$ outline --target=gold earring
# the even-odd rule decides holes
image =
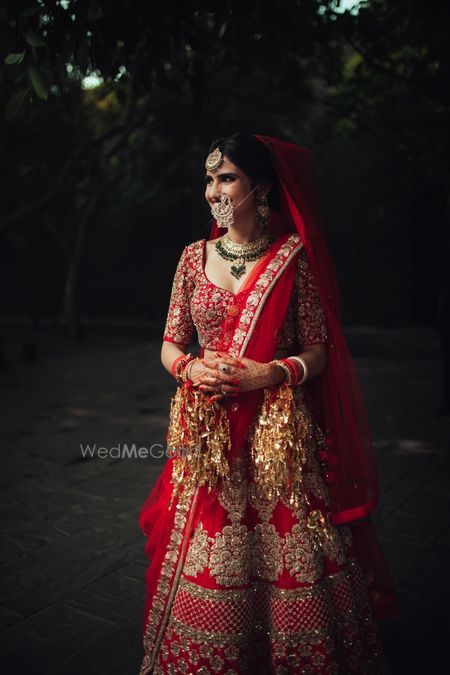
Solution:
[[[256,203],[256,215],[258,224],[265,228],[267,227],[268,219],[270,214],[270,210],[268,204],[266,193],[262,193],[259,197]]]

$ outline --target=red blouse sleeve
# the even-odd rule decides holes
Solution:
[[[194,336],[195,328],[191,314],[190,305],[190,301],[194,285],[192,275],[192,271],[189,266],[188,246],[186,246],[183,251],[179,260],[174,277],[168,313],[164,333],[163,340],[177,343],[187,345],[191,343]]]
[[[303,247],[299,252],[296,273],[295,290],[296,329],[300,346],[311,344],[322,343],[327,341],[327,331],[326,316],[321,304],[314,276],[310,267],[306,251]]]

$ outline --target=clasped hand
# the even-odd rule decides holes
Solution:
[[[190,376],[194,386],[200,390],[211,394],[210,401],[221,399],[225,396],[237,396],[242,392],[275,385],[280,382],[280,375],[278,367],[271,363],[263,363],[244,357],[237,358],[230,355],[226,352],[215,352],[215,355],[209,355],[201,359],[197,359],[191,367]],[[219,364],[227,364],[231,370],[229,374],[223,373],[219,368]],[[281,373],[281,381],[283,376]]]

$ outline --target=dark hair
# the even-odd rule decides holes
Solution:
[[[268,202],[270,207],[279,210],[278,179],[269,155],[263,143],[254,136],[249,134],[241,133],[234,133],[231,136],[214,140],[210,145],[208,154],[217,148],[234,164],[240,168],[248,177],[252,188],[259,183],[265,182],[271,184],[271,188],[268,194]]]

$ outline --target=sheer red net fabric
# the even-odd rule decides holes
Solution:
[[[343,332],[340,295],[336,271],[324,233],[314,175],[311,152],[306,148],[271,137],[255,135],[265,146],[271,158],[278,178],[281,203],[281,212],[272,211],[269,227],[274,234],[280,236],[297,231],[303,243],[326,317],[328,333],[327,347],[327,364],[323,372],[303,385],[306,399],[327,437],[328,449],[322,458],[328,466],[325,476],[329,489],[331,504],[331,521],[336,525],[347,523],[354,529],[358,555],[367,577],[371,581],[370,588],[376,614],[381,617],[396,613],[398,608],[388,569],[371,521],[370,515],[376,507],[379,495],[379,484],[377,464],[369,421],[359,378]],[[214,239],[224,232],[213,222],[209,238]],[[256,331],[264,332],[263,320],[268,319],[262,315]],[[271,304],[272,311],[277,311],[276,304]],[[245,353],[251,358],[258,357]]]

